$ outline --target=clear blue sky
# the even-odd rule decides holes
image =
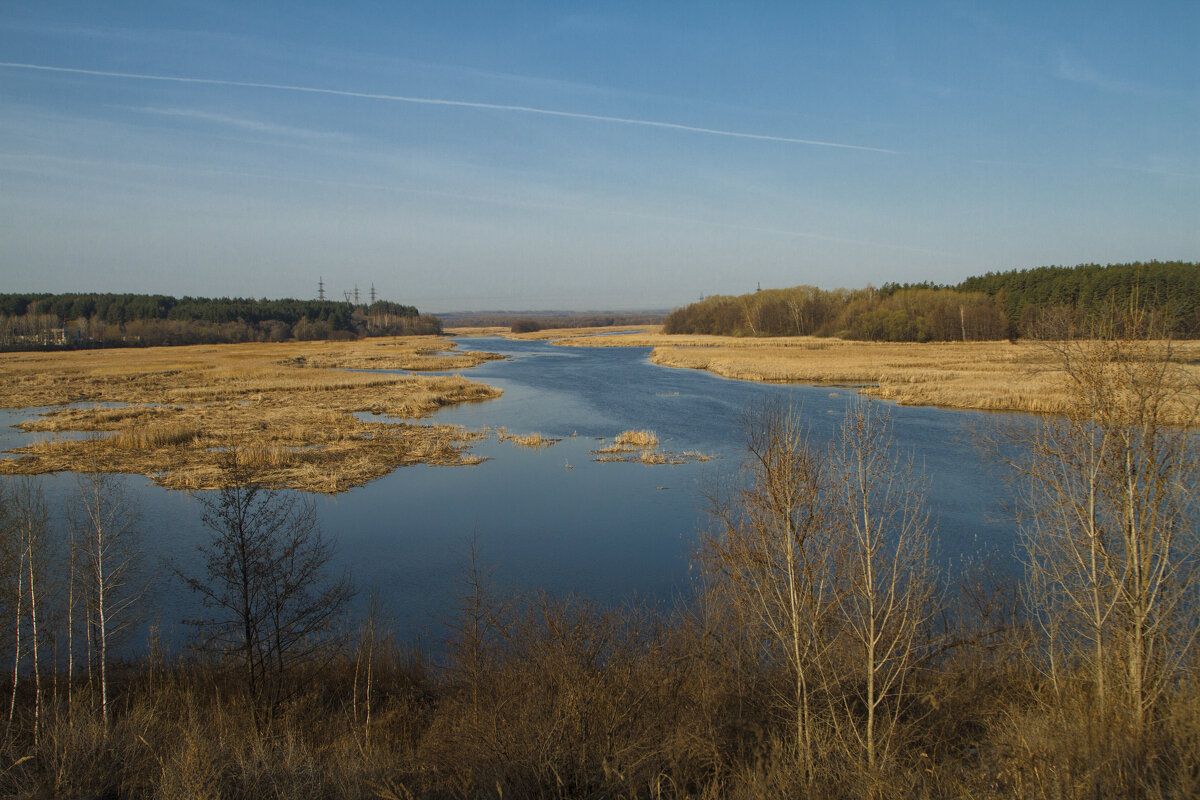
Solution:
[[[312,297],[322,276],[331,295],[357,286],[426,310],[673,307],[709,294],[804,284],[832,287],[928,280],[950,283],[981,272],[1042,265],[1200,258],[1200,2],[648,2],[544,3],[290,2],[4,2],[0,32],[0,291],[129,291],[216,296]]]

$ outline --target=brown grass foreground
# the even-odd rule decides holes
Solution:
[[[873,772],[857,759],[852,741],[824,738],[812,780],[805,783],[777,709],[786,679],[721,611],[698,606],[667,616],[632,607],[608,612],[586,603],[539,598],[511,602],[485,598],[474,626],[464,617],[441,660],[395,643],[368,625],[328,657],[289,673],[287,702],[260,726],[230,664],[154,652],[119,671],[113,724],[105,730],[84,677],[67,690],[65,677],[45,683],[40,731],[34,736],[32,687],[18,695],[15,720],[0,752],[0,795],[17,798],[218,798],[268,800],[511,798],[677,798],[751,800],[762,798],[974,798],[998,800],[1195,797],[1200,700],[1194,683],[1171,695],[1168,715],[1143,754],[1131,751],[1125,733],[1086,706],[1087,686],[1069,684],[1078,713],[1059,718],[1044,705],[1051,693],[1024,659],[1028,643],[1009,625],[991,633],[972,626],[912,676],[911,702],[894,758]],[[838,689],[850,700],[857,688],[849,682]]]
[[[1068,408],[1067,384],[1054,343],[1023,341],[912,343],[881,343],[810,337],[743,338],[723,336],[661,334],[661,326],[628,326],[624,328],[543,330],[532,334],[505,334],[508,338],[551,340],[557,345],[579,347],[652,347],[651,361],[664,366],[705,370],[724,377],[752,381],[847,385],[858,387],[864,393],[906,405],[930,405],[950,408],[1061,414]],[[1196,382],[1200,383],[1200,341],[1175,342],[1175,357]],[[1190,409],[1176,409],[1176,419],[1189,417]],[[606,336],[596,334],[630,331],[624,335]]]
[[[19,457],[0,460],[0,473],[31,474],[86,468],[147,475],[169,488],[204,489],[218,486],[217,455],[233,441],[242,448],[257,479],[270,486],[321,492],[343,492],[409,463],[466,464],[478,462],[463,446],[480,435],[453,426],[417,425],[415,419],[446,405],[499,397],[499,390],[455,376],[429,376],[346,372],[350,369],[448,370],[471,366],[499,356],[488,353],[452,353],[453,344],[418,336],[346,342],[216,345],[186,347],[7,354],[0,357],[0,406],[11,408],[97,404],[51,410],[21,425],[26,431],[95,433],[85,440],[46,439],[14,451]],[[355,414],[364,412],[414,420],[400,424],[361,421]]]

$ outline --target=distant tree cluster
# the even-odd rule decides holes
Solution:
[[[1102,266],[1089,264],[1072,267],[1050,267],[989,273],[963,281],[957,288],[963,291],[985,292],[1001,306],[1011,325],[1026,335],[1032,334],[1039,321],[1050,311],[1069,312],[1079,328],[1090,321],[1109,316],[1114,309],[1123,310],[1132,307],[1153,309],[1171,323],[1173,335],[1186,338],[1200,338],[1200,264],[1189,262],[1162,262],[1152,261]]]
[[[258,341],[313,340],[381,335],[440,334],[442,323],[435,317],[420,314],[415,307],[384,301],[360,305],[329,301],[282,299],[172,297],[161,295],[117,294],[0,294],[0,349],[20,349],[66,347],[150,346]]]
[[[521,319],[513,322],[511,326],[511,332],[516,333],[529,333],[542,330],[542,324],[536,320],[530,319]]]
[[[767,290],[740,296],[714,296],[672,312],[664,324],[664,332],[750,336],[779,336],[812,335],[864,340],[907,341],[983,340],[1005,338],[1007,328],[1002,312],[989,297],[981,293],[964,293],[946,289],[905,288],[886,293],[873,289],[825,291],[808,285],[789,289]]]
[[[896,341],[991,340],[1021,336],[1034,337],[1084,331],[1092,321],[1110,315],[1114,309],[1146,308],[1161,317],[1173,336],[1200,338],[1200,264],[1182,262],[1142,262],[1104,266],[1050,267],[989,274],[968,279],[956,286],[888,283],[879,288],[822,290],[808,285],[735,296],[713,296],[673,311],[664,322],[665,333],[747,336],[816,335],[861,340]]]

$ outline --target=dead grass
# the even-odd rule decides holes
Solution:
[[[201,429],[193,424],[179,423],[148,428],[134,428],[121,431],[115,438],[113,446],[124,449],[142,450],[174,447],[192,442],[201,435]]]
[[[510,442],[518,446],[530,449],[540,449],[552,446],[561,440],[557,438],[544,437],[539,433],[533,433],[522,435],[510,433],[506,428],[500,427],[496,432],[498,440]]]
[[[229,345],[49,353],[19,353],[0,356],[0,406],[15,408],[96,403],[125,404],[118,408],[90,405],[53,409],[19,426],[30,432],[86,431],[98,436],[83,440],[42,441],[13,451],[18,457],[0,460],[0,473],[27,474],[94,468],[105,471],[146,474],[165,487],[193,489],[212,488],[219,484],[218,454],[234,440],[246,453],[258,480],[272,486],[323,492],[343,492],[410,463],[468,464],[480,461],[466,452],[466,444],[483,436],[457,427],[415,424],[416,419],[447,405],[499,397],[500,391],[458,376],[391,375],[342,371],[359,368],[443,368],[447,344],[419,336],[364,341]],[[392,423],[361,421],[361,412],[398,418]],[[479,363],[493,354],[462,354],[468,363]]]
[[[631,430],[618,433],[614,440],[616,445],[621,446],[644,448],[650,448],[655,447],[659,444],[659,440],[657,436],[653,431],[643,430]]]
[[[677,452],[657,450],[660,442],[656,434],[648,430],[628,430],[617,434],[611,445],[590,451],[596,462],[615,462],[638,463],[649,465],[659,465],[664,464],[677,465],[699,461],[708,461],[713,457],[696,451]]]

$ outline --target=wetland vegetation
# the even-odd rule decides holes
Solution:
[[[498,390],[458,376],[389,373],[380,370],[457,370],[492,358],[486,353],[454,353],[452,343],[424,338],[376,338],[350,342],[253,344],[9,354],[0,359],[0,405],[12,408],[51,407],[20,426],[26,431],[45,433],[45,439],[17,449],[17,457],[0,461],[0,473],[29,474],[87,469],[148,475],[161,485],[180,489],[207,489],[219,486],[218,459],[231,442],[237,442],[262,485],[320,492],[341,492],[410,463],[465,464],[477,461],[464,447],[480,435],[447,425],[418,424],[417,420],[447,405],[498,397]],[[93,436],[59,438],[55,434],[80,432]],[[381,417],[381,421],[365,421],[364,415]]]

